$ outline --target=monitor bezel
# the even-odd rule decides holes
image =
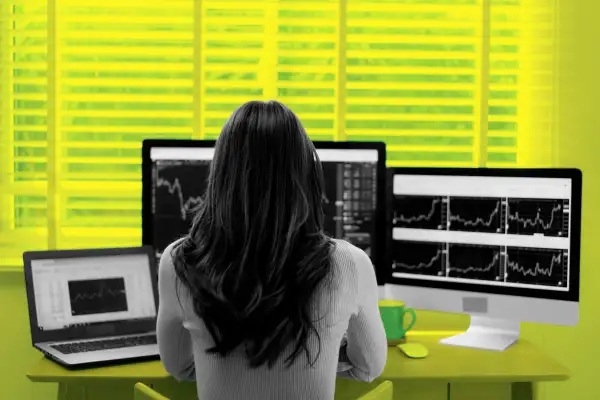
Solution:
[[[155,331],[159,304],[157,283],[158,279],[158,269],[155,257],[151,246],[142,246],[138,247],[62,250],[38,251],[28,251],[23,253],[24,271],[32,344],[95,338],[151,332]],[[156,317],[133,320],[119,320],[53,330],[41,330],[38,325],[35,293],[33,284],[32,261],[39,260],[96,257],[108,257],[122,255],[143,255],[147,256],[156,313]]]
[[[580,260],[581,226],[582,174],[580,170],[572,168],[528,168],[520,169],[498,168],[433,168],[411,167],[388,167],[387,182],[389,197],[386,229],[387,235],[387,257],[388,273],[385,280],[388,284],[438,289],[442,289],[485,294],[493,294],[517,296],[542,299],[559,300],[578,302],[580,294]],[[394,175],[424,175],[490,177],[539,178],[566,178],[572,181],[570,210],[571,216],[570,249],[570,268],[569,291],[564,292],[539,289],[507,287],[466,283],[433,281],[396,277],[392,277],[392,257],[393,239],[392,230],[393,196],[393,179]]]
[[[384,142],[375,141],[371,142],[358,142],[312,141],[316,149],[365,150],[376,150],[378,154],[377,169],[377,202],[375,216],[375,224],[372,250],[378,285],[382,286],[388,273],[387,269],[386,234],[386,179],[386,146]],[[153,167],[150,155],[152,149],[164,147],[201,148],[213,147],[217,144],[215,140],[175,139],[151,139],[143,141],[142,150],[142,243],[153,247],[153,228],[152,201],[153,179]]]

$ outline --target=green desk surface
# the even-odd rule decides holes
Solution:
[[[160,361],[150,361],[120,365],[87,369],[69,370],[46,358],[41,358],[26,375],[32,382],[67,382],[97,380],[119,380],[156,381],[172,379],[163,367]]]
[[[389,347],[387,363],[381,378],[392,380],[433,380],[449,382],[466,382],[470,381],[491,382],[528,382],[565,380],[569,378],[570,372],[550,356],[528,341],[522,340],[502,352],[471,349],[439,344],[441,338],[453,335],[457,332],[450,332],[446,335],[432,334],[414,334],[408,336],[408,341],[423,343],[429,350],[429,356],[423,359],[410,359],[405,356],[395,347]]]
[[[429,356],[424,359],[408,359],[395,347],[389,347],[387,363],[381,379],[397,380],[459,382],[527,382],[565,380],[569,378],[569,371],[551,357],[529,342],[523,340],[503,352],[497,352],[462,348],[438,344],[440,338],[454,333],[449,333],[445,335],[416,332],[408,336],[408,341],[422,342],[429,348]],[[43,357],[32,368],[27,375],[30,380],[36,382],[74,382],[102,380],[119,380],[153,382],[171,379],[159,361],[154,361],[123,365],[81,370],[68,370]]]

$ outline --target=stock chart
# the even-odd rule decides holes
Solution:
[[[507,232],[522,235],[533,235],[540,234],[546,236],[551,236],[568,237],[569,231],[569,227],[568,214],[564,213],[569,209],[568,202],[564,200],[514,199],[509,199],[507,206],[508,219],[507,224]]]
[[[494,281],[498,281],[502,280],[501,256],[503,249],[499,246],[474,245],[456,244],[448,244],[449,250],[448,276],[460,278]]]
[[[394,227],[402,227],[424,229],[446,229],[446,216],[447,208],[443,198],[439,196],[396,196],[394,202],[393,223]]]
[[[393,247],[393,270],[400,272],[404,272],[414,274],[434,276],[445,276],[446,264],[445,245],[441,243],[435,243],[408,241],[397,241]]]
[[[449,212],[448,219],[449,230],[458,231],[482,232],[497,233],[504,231],[503,220],[501,210],[501,199],[495,198],[481,198],[459,197],[449,198]]]
[[[187,234],[191,226],[193,218],[193,212],[201,203],[206,186],[210,163],[206,161],[163,161],[155,164],[154,179],[153,214],[155,230],[154,235],[154,245],[158,252],[162,252],[170,243]]]
[[[508,282],[531,284],[544,284],[554,286],[561,286],[566,287],[568,276],[568,252],[565,250],[543,249],[509,247],[507,250],[507,267],[506,276]]]
[[[71,281],[68,282],[69,296],[71,308],[71,312],[73,316],[119,312],[123,312],[128,310],[127,299],[125,289],[125,282],[123,278],[110,278],[108,279],[102,279]]]

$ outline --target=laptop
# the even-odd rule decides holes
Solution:
[[[44,251],[32,251],[23,253],[27,297],[33,346],[51,359],[68,368],[78,368],[159,358],[156,336],[156,321],[158,305],[156,258],[150,246],[124,248]]]

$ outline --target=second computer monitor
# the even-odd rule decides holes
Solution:
[[[385,297],[404,301],[412,307],[440,311],[471,314],[471,330],[459,337],[447,339],[444,343],[500,350],[513,343],[518,338],[519,322],[529,322],[574,325],[578,322],[579,296],[579,261],[581,202],[581,172],[573,169],[485,169],[395,168],[390,171],[391,206],[389,210],[389,231],[390,273]]]
[[[383,267],[385,263],[385,200],[386,178],[385,163],[386,159],[385,144],[380,142],[318,142],[314,143],[323,168],[325,184],[323,196],[323,206],[325,217],[325,231],[333,237],[346,240],[364,250],[371,258],[374,265]],[[189,140],[145,140],[143,146],[143,243],[154,247],[158,257],[169,243],[187,234],[191,226],[192,212],[201,201],[214,152],[215,141]],[[383,284],[383,271],[377,275],[379,283]]]

